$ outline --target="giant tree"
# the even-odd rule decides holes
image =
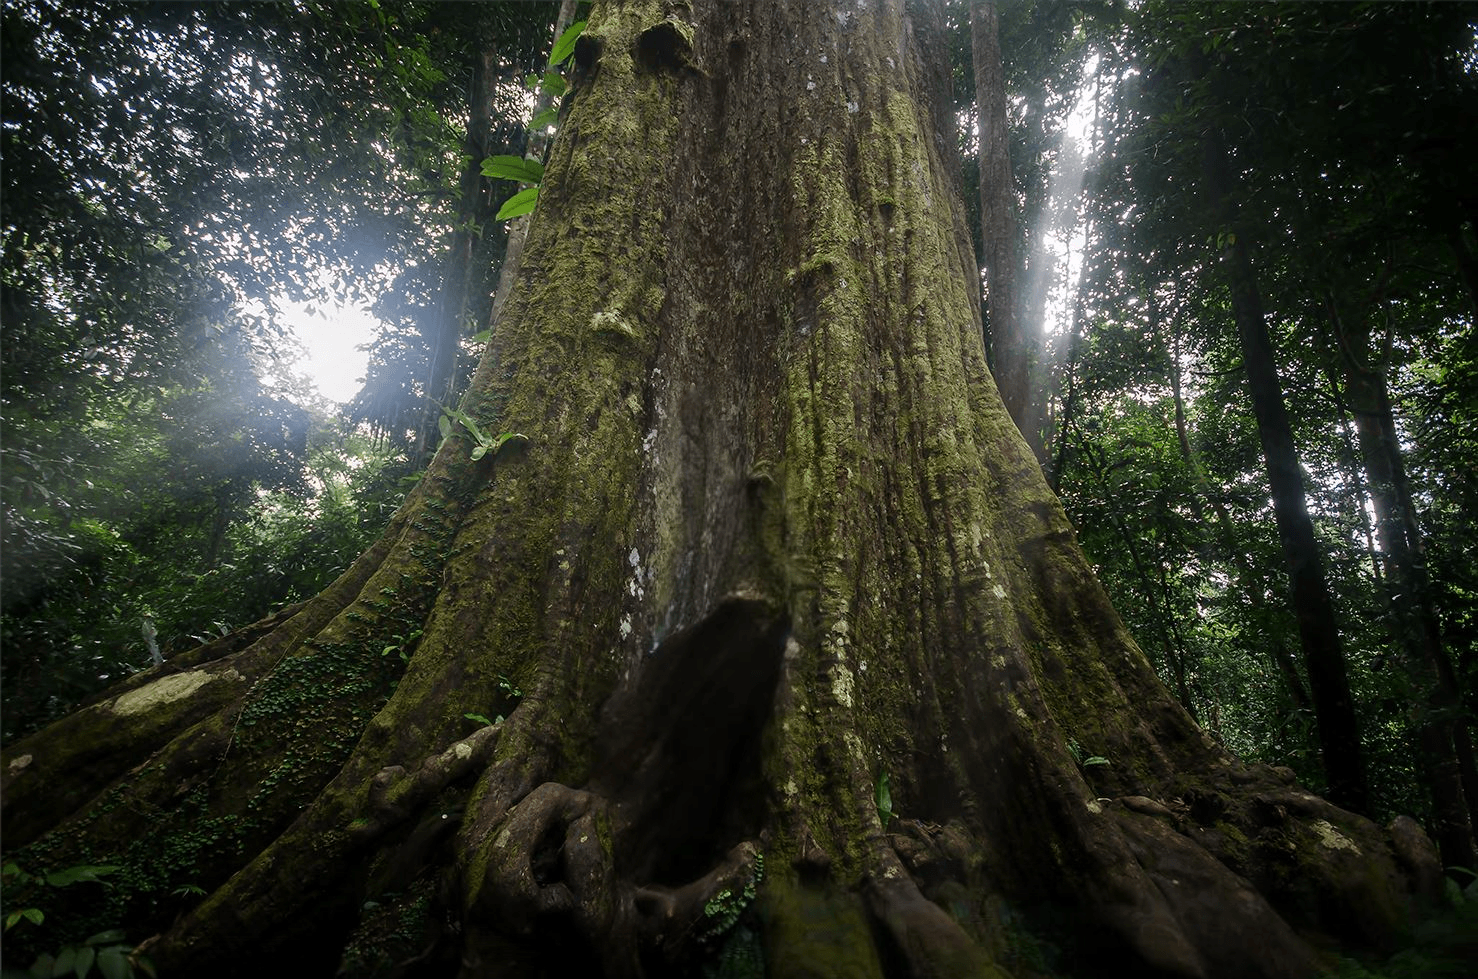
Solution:
[[[1027,935],[1049,935],[1066,968],[1179,976],[1304,976],[1318,970],[1313,935],[1377,944],[1395,941],[1438,873],[1430,844],[1408,819],[1383,830],[1215,747],[1161,686],[1099,587],[985,370],[972,258],[956,181],[939,12],[933,3],[682,3],[639,0],[598,6],[575,53],[577,90],[554,147],[520,268],[452,433],[385,536],[316,599],[147,671],[3,755],[6,856],[30,871],[104,862],[122,869],[46,919],[58,938],[108,920],[140,934],[162,975],[243,974],[286,960],[311,973],[513,975],[995,976],[1039,972]]]

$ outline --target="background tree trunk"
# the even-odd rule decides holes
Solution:
[[[1422,531],[1410,489],[1388,389],[1386,356],[1371,354],[1369,318],[1360,314],[1352,325],[1341,314],[1333,289],[1326,293],[1326,306],[1345,370],[1346,393],[1352,409],[1385,572],[1392,639],[1409,673],[1422,772],[1433,801],[1434,835],[1446,865],[1468,867],[1474,864],[1473,801],[1464,790],[1473,788],[1471,743],[1450,656],[1444,644],[1427,574]]]
[[[995,0],[978,0],[970,6],[972,52],[980,146],[979,194],[982,254],[986,281],[986,318],[989,359],[992,373],[1006,408],[1027,441],[1038,452],[1041,446],[1040,417],[1033,403],[1040,400],[1031,383],[1031,366],[1037,346],[1024,332],[1019,305],[1015,190],[1011,172],[1006,106],[1006,83],[999,45],[999,13]]]
[[[462,339],[470,335],[487,314],[489,278],[483,241],[496,210],[492,182],[481,174],[482,161],[491,155],[494,88],[499,80],[497,47],[490,18],[480,12],[467,18],[469,26],[476,32],[468,94],[469,111],[464,151],[466,158],[459,181],[459,207],[441,287],[426,381],[427,401],[423,409],[413,453],[417,462],[428,462],[438,444],[441,406],[455,404],[463,375],[458,369]]]
[[[988,377],[957,173],[938,7],[887,2],[833,8],[797,1],[678,6],[649,1],[598,7],[575,53],[578,92],[556,142],[518,275],[462,409],[489,430],[524,434],[474,463],[468,437],[450,438],[383,540],[306,606],[148,671],[3,756],[7,856],[35,869],[106,860],[123,866],[101,903],[55,908],[58,933],[100,921],[160,932],[147,948],[163,975],[246,975],[288,960],[308,974],[690,976],[696,974],[907,976],[1030,974],[1030,934],[1049,935],[1068,970],[1198,977],[1311,976],[1319,961],[1300,929],[1379,946],[1393,941],[1438,874],[1431,846],[1408,819],[1387,831],[1218,750],[1165,691],[1109,604]],[[178,886],[209,892],[176,920]]]
[[[1220,233],[1225,236],[1225,269],[1273,502],[1274,515],[1289,571],[1291,603],[1297,620],[1331,798],[1360,812],[1368,809],[1369,799],[1358,727],[1338,625],[1313,526],[1308,513],[1302,471],[1283,400],[1275,352],[1267,327],[1244,229],[1236,213],[1233,178],[1223,136],[1214,130],[1205,136],[1205,187],[1215,206]]]

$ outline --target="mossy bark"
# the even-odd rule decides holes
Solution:
[[[1322,936],[1379,944],[1397,940],[1419,895],[1437,884],[1430,844],[1409,822],[1385,831],[1217,750],[1161,686],[1103,594],[988,376],[955,167],[938,9],[872,0],[693,4],[647,0],[598,7],[576,52],[577,92],[555,145],[523,261],[463,410],[528,442],[474,464],[465,438],[450,439],[387,538],[329,591],[249,642],[166,666],[6,753],[5,845],[28,870],[113,861],[125,867],[102,903],[56,907],[56,932],[123,922],[164,975],[246,975],[278,962],[347,975],[511,975],[1029,976],[1046,970],[1230,977],[1313,975]],[[188,883],[208,892],[186,909],[172,892]]]

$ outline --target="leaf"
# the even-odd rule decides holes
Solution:
[[[536,184],[543,180],[544,168],[538,161],[510,155],[497,155],[485,159],[482,164],[482,174],[487,177],[512,180],[520,182]]]
[[[1082,763],[1083,767],[1105,765],[1109,765],[1110,761],[1106,757],[1094,755],[1084,759]]]
[[[471,336],[470,339],[476,343],[485,343],[489,341],[491,337],[491,328],[485,329]]]
[[[96,963],[105,979],[130,979],[133,973],[132,967],[127,957],[127,950],[121,946],[113,946],[99,952]]]
[[[468,430],[472,435],[476,443],[481,447],[485,447],[489,442],[488,438],[476,423],[469,417],[463,415],[460,421]]]
[[[539,86],[541,90],[557,98],[564,95],[568,90],[568,84],[562,75],[555,71],[551,70],[545,72]]]
[[[558,110],[554,107],[549,107],[536,114],[530,123],[529,129],[537,131],[544,128],[556,125],[558,120]]]
[[[493,442],[495,456],[501,456],[517,447],[527,445],[528,439],[524,434],[508,432],[500,434]]]
[[[488,446],[484,444],[479,444],[474,447],[471,452],[471,460],[476,461],[482,459],[486,453]]]
[[[58,953],[52,965],[51,976],[55,979],[66,975],[74,970],[78,949],[67,945]]]
[[[484,726],[490,726],[494,723],[483,715],[474,713],[464,713],[464,718],[474,721]]]
[[[465,413],[457,409],[450,408],[433,401],[443,411],[444,415],[454,419],[465,427],[473,436],[475,441],[480,444],[485,444],[489,441],[476,423]]]
[[[498,220],[504,220],[523,215],[533,211],[538,201],[539,188],[533,187],[521,191],[509,198],[502,206],[494,218]]]
[[[74,972],[77,979],[84,979],[93,966],[97,953],[95,948],[87,946],[77,949],[75,960]]]
[[[65,887],[77,882],[90,881],[98,881],[100,877],[116,872],[120,868],[115,865],[92,866],[88,865],[80,865],[63,870],[45,874],[46,883],[55,887]]]
[[[29,907],[8,914],[5,919],[4,928],[8,930],[22,919],[27,920],[38,926],[44,922],[44,914],[39,908]]]
[[[556,41],[551,52],[549,63],[551,67],[557,66],[564,62],[573,52],[577,39],[584,32],[587,22],[582,20],[572,23],[560,36]]]
[[[877,778],[876,791],[876,803],[882,825],[886,828],[892,817],[892,803],[890,787],[890,778],[888,772],[884,772]]]
[[[112,942],[121,942],[125,936],[125,932],[121,929],[110,929],[99,933],[88,938],[84,943],[85,945],[94,946],[105,944]]]
[[[438,428],[443,439],[450,437],[452,426],[451,419],[443,413],[438,420]]]

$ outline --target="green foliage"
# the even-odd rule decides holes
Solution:
[[[488,157],[482,163],[482,175],[492,178],[510,180],[531,185],[516,192],[502,204],[495,216],[495,220],[507,220],[530,213],[537,207],[540,186],[544,175],[544,166],[537,160],[505,155]],[[541,74],[527,74],[524,85],[533,93],[547,99],[557,99],[567,94],[570,88],[570,81],[555,69],[569,59],[574,50],[576,42],[586,26],[585,20],[570,25],[557,39],[550,56],[547,69]],[[558,119],[558,110],[552,106],[538,111],[530,124],[530,130],[540,130],[553,125]]]
[[[536,208],[538,201],[539,189],[536,185],[519,191],[502,204],[496,215],[497,220],[506,220],[530,213]]]
[[[728,888],[720,889],[704,906],[704,922],[700,929],[698,937],[701,942],[712,943],[733,930],[745,911],[754,901],[759,885],[763,883],[765,871],[763,854],[756,854],[744,887],[737,892]]]
[[[1090,217],[1076,340],[1063,346],[1071,403],[1058,402],[1052,450],[1063,501],[1102,582],[1168,686],[1211,734],[1244,757],[1289,766],[1316,792],[1323,782],[1296,621],[1288,605],[1286,560],[1276,533],[1223,270],[1225,248],[1247,248],[1280,358],[1279,370],[1360,714],[1371,781],[1382,812],[1427,813],[1411,740],[1428,709],[1402,658],[1403,601],[1369,514],[1371,496],[1356,422],[1373,411],[1354,402],[1341,345],[1359,339],[1365,364],[1386,380],[1424,543],[1435,606],[1472,717],[1475,588],[1471,562],[1460,560],[1473,531],[1472,471],[1478,456],[1468,417],[1478,398],[1472,304],[1460,265],[1473,248],[1472,190],[1452,180],[1457,158],[1473,153],[1472,134],[1452,135],[1448,120],[1478,111],[1471,17],[1445,5],[1145,4],[1128,9],[1101,49],[1103,77],[1119,86],[1103,107],[1100,157],[1086,209]],[[1241,228],[1210,221],[1201,184],[1205,134],[1217,130],[1233,149]],[[1331,327],[1331,307],[1339,309],[1347,336],[1341,341]],[[1350,65],[1335,77],[1321,66]]]
[[[8,887],[24,887],[29,884],[39,884],[55,888],[66,887],[79,882],[101,882],[101,878],[120,869],[113,865],[79,865],[56,871],[44,872],[34,875],[24,872],[15,862],[9,862],[0,871],[0,877]],[[39,926],[43,923],[45,915],[39,908],[27,907],[6,914],[4,925],[6,931],[23,920]]]
[[[520,433],[506,432],[489,438],[474,420],[460,410],[440,406],[443,414],[439,420],[440,431],[443,438],[451,437],[454,421],[461,424],[474,441],[470,456],[473,461],[479,460],[491,453],[494,459],[505,446],[527,444],[528,438]]]
[[[878,775],[875,785],[875,803],[882,826],[886,829],[893,816],[893,806],[890,785],[890,775],[885,771]]]
[[[484,176],[536,184],[542,181],[544,173],[543,165],[537,161],[508,155],[488,157],[482,162],[481,171]]]
[[[6,970],[5,976],[27,976],[33,979],[57,979],[74,976],[78,979],[84,979],[95,969],[105,979],[130,979],[140,973],[153,977],[157,974],[147,958],[136,954],[133,947],[123,942],[123,932],[113,929],[93,935],[79,945],[64,947],[54,955],[46,953],[39,956],[26,972]]]
[[[562,33],[553,46],[548,63],[550,67],[557,67],[565,62],[574,51],[576,42],[585,29],[587,22],[582,20],[574,22]]]
[[[133,947],[123,943],[123,932],[115,928],[90,936],[78,945],[66,945],[54,954],[42,952],[27,971],[6,970],[5,976],[30,976],[39,979],[68,976],[84,979],[95,967],[105,979],[126,979],[135,975],[135,969],[154,975],[153,969],[148,960],[135,955]],[[30,884],[61,889],[82,882],[104,883],[102,878],[123,869],[116,865],[77,865],[62,870],[29,874],[12,861],[0,869],[0,877],[7,888],[25,890]],[[38,927],[47,919],[41,908],[26,907],[6,914],[4,927],[7,932],[22,920]]]
[[[311,434],[303,486],[271,490],[248,483],[249,496],[239,502],[182,501],[151,473],[170,467],[166,448],[135,441],[133,465],[125,469],[95,469],[89,482],[66,490],[73,517],[53,504],[22,507],[22,500],[6,496],[6,529],[16,544],[5,547],[6,586],[0,606],[5,738],[15,738],[57,715],[104,683],[150,665],[151,656],[141,623],[147,618],[155,624],[158,644],[165,658],[268,614],[280,605],[309,598],[333,580],[370,543],[404,496],[397,460],[362,437],[325,426]],[[25,556],[32,558],[31,567],[8,571]]]
[[[703,965],[702,979],[764,979],[766,972],[763,940],[758,930],[741,923],[728,933],[714,958]]]
[[[523,692],[515,683],[505,676],[499,674],[497,685],[503,696],[502,701],[504,712],[496,714],[493,720],[482,714],[476,713],[464,713],[464,718],[471,720],[484,727],[502,723],[507,715],[523,696]]]
[[[1329,979],[1467,979],[1472,973],[1472,964],[1478,957],[1478,895],[1454,907],[1424,920],[1417,925],[1412,944],[1383,960],[1341,957],[1337,967],[1324,974]]]
[[[422,629],[410,630],[403,634],[397,633],[392,638],[392,642],[381,649],[381,656],[387,656],[392,653],[396,653],[402,662],[408,663],[416,645],[422,634]]]
[[[1078,767],[1084,768],[1110,765],[1110,761],[1106,757],[1095,755],[1084,756],[1082,747],[1075,741],[1070,741],[1068,745],[1069,752]]]

